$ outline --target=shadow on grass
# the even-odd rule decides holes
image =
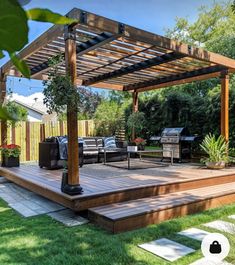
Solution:
[[[12,210],[8,208],[4,202],[0,201],[0,239],[0,265],[11,264],[25,264],[56,265],[60,264],[77,265],[104,265],[108,264],[113,265],[150,265],[161,264],[166,265],[170,263],[156,257],[138,248],[138,244],[158,239],[158,238],[165,237],[176,240],[183,243],[183,238],[179,236],[175,236],[175,233],[187,228],[211,221],[230,214],[235,213],[235,205],[227,206],[220,209],[215,209],[198,214],[176,219],[162,223],[158,225],[152,225],[146,228],[116,235],[112,235],[90,224],[71,228],[66,227],[46,216],[35,217],[26,219],[18,215]],[[199,249],[199,243],[185,240],[185,243],[195,249]],[[189,264],[188,261],[182,262],[174,264]]]

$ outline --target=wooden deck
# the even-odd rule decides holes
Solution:
[[[20,168],[0,168],[0,175],[26,188],[76,211],[88,210],[88,217],[93,221],[113,232],[119,232],[144,226],[151,223],[155,223],[177,216],[185,214],[231,202],[235,202],[235,168],[230,168],[218,171],[205,169],[197,165],[185,164],[175,164],[174,166],[149,168],[136,170],[129,170],[111,167],[100,164],[92,164],[90,165],[84,165],[80,172],[81,176],[81,185],[84,190],[83,195],[71,196],[67,195],[61,192],[60,188],[61,182],[62,170],[51,170],[41,169],[36,165],[21,165]],[[184,205],[191,205],[187,210],[183,210]],[[218,200],[223,195],[223,200]]]

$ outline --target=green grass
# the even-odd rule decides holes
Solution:
[[[221,208],[203,212],[203,213],[176,219],[162,223],[158,225],[153,225],[146,228],[116,235],[112,235],[99,228],[89,224],[72,228],[68,228],[46,216],[35,217],[26,219],[20,216],[6,205],[6,203],[0,200],[0,265],[6,265],[15,264],[20,265],[33,264],[44,265],[102,265],[157,265],[163,265],[172,264],[161,259],[137,247],[137,245],[143,243],[163,237],[169,238],[185,244],[198,250],[194,253],[173,263],[185,265],[201,257],[200,246],[199,242],[179,236],[174,234],[183,229],[195,226],[200,228],[202,223],[218,219],[228,220],[225,218],[231,214],[235,214],[235,204]],[[231,251],[229,256],[226,260],[232,263],[235,259],[235,237],[225,233],[225,235],[229,238],[231,246]],[[214,231],[208,228],[207,231]]]
[[[145,146],[145,150],[161,150],[162,148],[163,147],[157,146]]]

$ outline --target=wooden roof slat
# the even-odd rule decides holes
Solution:
[[[100,46],[106,43],[111,41],[117,37],[117,35],[115,35],[115,36],[109,33],[104,32],[102,35],[96,36],[92,39],[91,39],[84,43],[79,44],[76,49],[77,55],[81,55],[88,52],[93,49],[95,49]],[[38,73],[43,71],[49,67],[49,65],[48,61],[45,61],[45,62],[41,64],[36,68],[31,69],[32,76],[33,76]]]
[[[182,83],[189,80],[198,80],[208,77],[213,77],[218,75],[219,69],[226,68],[230,73],[235,71],[235,60],[198,48],[152,33],[100,16],[75,8],[67,14],[70,17],[78,19],[78,23],[72,26],[77,38],[77,71],[81,76],[79,80],[85,79],[84,84],[102,83],[102,85],[106,84],[111,87],[111,84],[118,84],[126,89],[136,89],[139,91],[149,90],[155,87],[159,88],[171,84]],[[56,25],[52,27],[29,45],[22,50],[19,54],[21,59],[25,59],[29,64],[33,74],[32,78],[44,78],[45,74],[49,71],[48,59],[57,54],[65,52],[64,36],[66,36],[65,27]],[[153,65],[144,65],[148,62],[154,61],[155,59],[169,53],[178,53],[183,58],[176,58],[164,63]],[[20,75],[13,65],[11,60],[1,67],[0,71],[6,75],[9,73],[18,76]],[[62,74],[65,74],[65,67],[63,63],[59,68]]]
[[[122,57],[107,64],[101,67],[105,67],[104,68],[113,64],[116,64],[117,62],[121,62],[126,58],[128,58],[132,56],[133,55],[132,53],[130,54],[126,55],[128,56]],[[100,67],[97,68],[90,71],[95,71],[99,69]],[[133,54],[138,54],[138,53],[142,51],[138,51]],[[148,49],[149,48],[145,48],[144,50]],[[121,66],[120,67],[121,69]]]
[[[184,55],[178,54],[174,52],[172,53],[168,53],[161,56],[156,57],[152,59],[146,60],[130,66],[121,68],[118,70],[114,71],[110,73],[105,74],[84,82],[84,85],[90,85],[100,81],[102,81],[131,73],[137,71],[148,68],[152,66],[159,65],[176,59],[184,57]]]

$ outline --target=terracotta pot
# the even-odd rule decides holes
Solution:
[[[206,164],[207,168],[212,169],[221,169],[225,168],[226,163],[223,161],[219,161],[221,162],[206,162]]]

